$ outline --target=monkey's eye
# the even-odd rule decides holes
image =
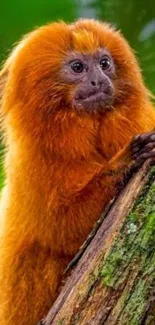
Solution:
[[[100,64],[100,66],[102,70],[106,70],[110,68],[111,66],[111,62],[109,58],[108,57],[104,57],[106,58],[101,59]]]
[[[77,60],[76,61],[72,61],[71,64],[71,69],[76,73],[82,73],[84,69],[84,66],[82,62]]]

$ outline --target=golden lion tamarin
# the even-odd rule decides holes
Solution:
[[[2,90],[1,99],[2,123],[6,148],[5,166],[6,182],[1,199],[0,278],[0,325],[35,325],[44,316],[57,294],[63,271],[87,236],[109,200],[116,193],[118,180],[122,180],[124,173],[133,164],[155,156],[155,132],[151,132],[155,125],[155,112],[149,98],[149,93],[143,82],[139,67],[131,49],[119,32],[107,24],[91,20],[80,20],[73,24],[53,23],[38,29],[26,36],[13,51],[1,71],[1,84]]]

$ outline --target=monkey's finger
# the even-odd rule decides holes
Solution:
[[[155,135],[155,128],[153,131],[141,134],[136,135],[133,140],[133,141],[135,144],[141,142],[143,139],[143,141],[148,140],[146,139],[153,135]]]
[[[151,142],[147,144],[143,147],[144,148],[134,151],[133,152],[133,157],[136,158],[142,154],[144,153],[148,153],[149,152],[153,150],[151,149],[155,149],[155,142]]]
[[[135,152],[142,148],[142,145],[143,147],[146,143],[155,142],[155,132],[152,132],[148,134],[144,134],[137,136],[139,137],[138,140],[133,141],[132,145],[132,149],[134,153]]]
[[[133,142],[133,147],[135,144],[135,146],[142,142],[143,141],[145,141],[148,137],[150,135],[150,131],[149,133],[139,134],[134,137]],[[152,132],[151,133],[152,135]]]
[[[137,158],[136,160],[139,161],[143,161],[147,159],[152,158],[154,157],[155,159],[155,150],[153,150],[147,153],[144,153]]]

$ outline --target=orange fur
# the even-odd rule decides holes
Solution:
[[[124,169],[130,165],[131,159],[128,145],[133,137],[138,133],[152,130],[155,124],[155,112],[149,99],[149,93],[143,83],[139,67],[130,47],[118,31],[106,24],[90,20],[80,20],[74,24],[55,23],[42,27],[26,36],[15,49],[5,64],[1,74],[1,80],[5,75],[5,85],[3,85],[2,103],[3,127],[5,136],[6,152],[5,166],[6,174],[6,184],[2,194],[1,203],[0,275],[0,321],[1,325],[29,324],[34,325],[44,316],[57,294],[63,271],[87,236],[109,200],[116,192],[118,179],[122,179]],[[93,53],[96,49],[104,46],[109,50],[117,65],[115,84],[115,94],[117,102],[113,110],[101,115],[80,114],[69,106],[74,90],[73,85],[67,85],[60,81],[59,70],[68,52],[73,51]],[[117,176],[108,176],[108,171],[122,169]],[[50,89],[54,95],[50,97]]]

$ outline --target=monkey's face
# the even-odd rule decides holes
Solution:
[[[87,54],[75,52],[69,54],[63,65],[61,73],[61,77],[67,84],[74,85],[73,91],[71,93],[71,97],[70,99],[75,109],[84,110],[88,112],[101,111],[110,108],[113,102],[114,96],[114,89],[113,80],[115,69],[114,63],[112,58],[108,51],[104,49],[99,49],[91,54]]]
[[[144,93],[145,91],[139,67],[136,59],[129,45],[119,32],[115,31],[111,26],[90,20],[80,20],[76,23],[69,26],[70,34],[70,48],[63,59],[61,65],[59,77],[69,88],[63,93],[65,98],[72,107],[80,112],[94,113],[98,112],[103,115],[108,111],[112,109],[120,109],[121,105],[129,107],[140,98],[140,93]]]

